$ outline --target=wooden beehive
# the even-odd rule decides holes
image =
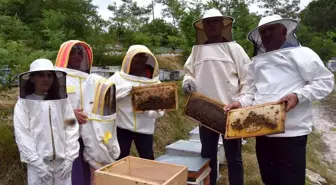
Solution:
[[[187,180],[188,172],[187,167],[149,160],[129,156],[116,162],[95,171],[95,179],[96,185],[154,185],[187,185]]]
[[[133,111],[136,112],[141,112],[149,110],[161,110],[170,111],[177,110],[178,108],[178,99],[176,83],[163,83],[159,84],[146,86],[133,87],[132,92],[131,90],[132,101]]]
[[[212,130],[221,134],[225,134],[226,113],[225,113],[223,109],[225,105],[215,100],[205,96],[199,93],[191,93],[188,99],[183,115],[192,120],[197,122],[203,126],[204,126]]]
[[[286,116],[285,107],[285,103],[281,102],[272,102],[270,103],[255,106],[238,109],[236,109],[229,111],[226,126],[226,131],[225,138],[228,139],[243,138],[259,136],[275,134],[280,133],[285,133],[285,122]]]
[[[196,182],[210,167],[209,165],[210,159],[206,158],[202,158],[201,156],[197,157],[193,156],[179,156],[169,155],[165,154],[157,158],[156,161],[185,166],[189,167],[188,168],[188,182]],[[207,177],[205,176],[203,179],[204,179]]]

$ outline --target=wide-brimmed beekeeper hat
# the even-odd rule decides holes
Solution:
[[[205,12],[202,18],[197,20],[193,23],[193,25],[196,31],[196,44],[204,44],[208,39],[204,31],[203,24],[203,20],[211,18],[216,18],[218,17],[223,18],[223,22],[222,35],[227,41],[231,41],[233,40],[232,31],[232,26],[235,20],[233,17],[227,16],[223,16],[219,10],[214,8],[206,11]]]
[[[265,52],[266,50],[263,45],[262,42],[259,31],[259,28],[263,26],[275,24],[281,24],[285,26],[287,30],[286,42],[291,45],[298,46],[300,45],[296,36],[295,33],[298,27],[298,23],[296,20],[287,18],[283,18],[279,15],[270,15],[272,16],[262,17],[257,27],[252,30],[248,35],[248,40],[253,43],[255,51],[254,55],[260,54]]]
[[[30,64],[30,68],[29,71],[22,73],[19,75],[19,79],[21,79],[28,80],[31,73],[35,72],[50,71],[55,72],[59,78],[59,76],[66,76],[66,73],[62,71],[56,69],[53,64],[50,60],[43,58],[41,58],[34,61]]]

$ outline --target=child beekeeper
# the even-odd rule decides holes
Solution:
[[[73,161],[77,158],[79,150],[79,145],[78,141],[79,135],[78,131],[79,127],[76,120],[73,110],[68,100],[66,90],[66,73],[56,70],[50,60],[44,59],[39,59],[30,64],[30,71],[19,75],[20,96],[15,106],[14,113],[14,123],[15,137],[20,153],[21,161],[27,164],[28,185],[71,185],[71,174]]]
[[[120,154],[120,150],[117,138],[115,118],[116,118],[116,100],[115,93],[116,91],[114,83],[96,74],[90,74],[86,80],[86,85],[84,89],[85,93],[84,96],[84,107],[83,111],[87,115],[88,119],[87,123],[82,125],[81,126],[80,134],[84,144],[84,160],[90,164],[91,168],[91,184],[94,184],[94,171],[117,160]]]
[[[152,110],[141,113],[134,113],[132,107],[130,92],[133,86],[140,86],[151,85],[160,83],[159,78],[159,68],[157,60],[152,53],[146,46],[140,45],[133,45],[128,50],[124,58],[121,71],[116,73],[108,79],[115,84],[116,88],[117,114],[116,120],[117,126],[117,136],[121,152],[119,159],[123,158],[129,155],[132,142],[134,141],[138,152],[141,158],[150,159],[154,159],[153,144],[153,135],[155,127],[155,122],[157,118],[163,116],[164,112]]]

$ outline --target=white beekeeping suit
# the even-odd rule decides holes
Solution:
[[[130,93],[132,87],[141,86],[151,85],[161,83],[159,79],[159,68],[158,63],[156,59],[150,50],[146,47],[142,45],[132,45],[128,50],[124,58],[121,71],[117,72],[108,79],[116,84],[116,93],[117,105],[118,109],[116,121],[118,127],[134,132],[145,134],[153,134],[155,127],[155,119],[156,119],[164,115],[164,111],[148,111],[144,114],[138,114],[133,112],[132,103]],[[147,58],[146,62],[149,67],[152,71],[150,76],[146,77],[141,77],[129,74],[133,59],[137,54],[144,54]]]
[[[211,9],[207,11],[202,19],[195,21],[194,25],[196,32],[196,40],[197,44],[193,46],[192,51],[184,66],[185,75],[183,81],[183,88],[186,89],[186,86],[190,86],[192,92],[196,91],[225,104],[229,104],[233,101],[238,100],[244,95],[248,87],[247,84],[247,73],[248,67],[251,62],[250,59],[244,50],[233,38],[231,31],[234,20],[232,17],[226,16],[222,16],[218,10],[214,9]],[[214,43],[208,44],[206,35],[203,26],[202,20],[211,18],[214,17],[223,17],[222,38],[228,42]]]
[[[14,113],[14,121],[15,137],[20,153],[21,161],[27,163],[28,185],[71,185],[71,176],[72,164],[75,158],[77,158],[79,149],[78,137],[79,137],[78,131],[79,127],[72,109],[67,97],[66,88],[66,73],[54,69],[52,62],[46,59],[39,59],[30,64],[30,71],[19,75],[20,84],[20,96],[15,106]],[[53,78],[51,87],[45,93],[45,95],[36,95],[36,83],[32,80],[38,78]],[[48,73],[49,76],[42,76]]]
[[[312,102],[323,99],[333,90],[334,80],[334,76],[324,65],[321,59],[314,51],[307,47],[300,46],[300,45],[294,34],[298,25],[297,22],[291,19],[284,19],[277,15],[262,18],[257,28],[250,32],[248,36],[249,40],[254,43],[257,56],[254,57],[249,72],[248,79],[250,87],[246,96],[239,100],[243,107],[271,102],[278,101],[283,97],[291,93],[295,93],[297,95],[299,102],[297,106],[287,113],[286,120],[286,128],[285,133],[272,135],[267,137],[295,137],[309,134],[312,130]],[[264,25],[270,25],[273,24],[281,24],[286,27],[287,32],[286,41],[280,49],[272,51],[265,52],[265,48],[262,43],[258,28]]]
[[[91,70],[92,66],[93,56],[91,47],[86,43],[81,41],[75,40],[71,40],[62,44],[59,50],[55,65],[58,69],[67,72],[67,92],[69,96],[69,99],[73,108],[74,109],[83,108],[83,97],[84,92],[83,90],[85,86],[85,80],[89,74]],[[73,69],[69,68],[70,52],[74,49],[80,50],[83,56],[83,58],[80,65],[80,69]]]
[[[86,81],[86,85],[84,97],[84,111],[88,116],[88,123],[81,126],[82,127],[80,133],[83,140],[85,146],[84,151],[84,158],[95,170],[115,161],[120,155],[120,150],[117,138],[115,118],[116,118],[116,109],[115,88],[115,84],[101,76],[94,74],[90,74]]]

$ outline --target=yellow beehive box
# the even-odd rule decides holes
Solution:
[[[226,129],[225,138],[227,139],[246,138],[251,137],[268,135],[280,133],[285,133],[285,118],[286,120],[285,103],[283,102],[272,102],[270,103],[254,106],[238,109],[236,109],[229,111],[226,125]]]
[[[96,185],[187,185],[188,171],[187,167],[149,160],[129,156],[102,168],[95,171],[95,179]]]
[[[199,93],[191,93],[189,97],[183,113],[183,115],[192,120],[216,132],[221,134],[225,134],[225,129],[226,129],[225,125],[227,116],[223,109],[225,105],[215,100],[205,96]]]
[[[159,84],[146,86],[133,87],[131,91],[132,101],[133,111],[136,112],[141,112],[149,110],[161,110],[170,111],[177,110],[178,108],[178,99],[176,83],[163,83]]]

